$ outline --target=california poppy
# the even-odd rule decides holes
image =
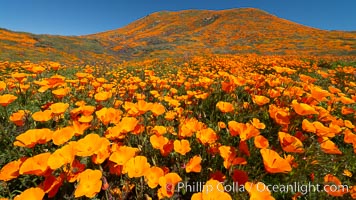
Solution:
[[[202,188],[202,191],[200,192],[194,193],[191,198],[193,200],[209,200],[213,199],[226,200],[232,200],[231,196],[224,190],[224,185],[220,182],[216,180],[212,179],[209,179]]]
[[[276,199],[272,196],[271,197],[271,192],[269,191],[267,186],[263,183],[262,182],[254,183],[250,182],[246,182],[244,186],[245,186],[244,188],[246,189],[250,196],[250,199],[255,199],[272,200]]]
[[[39,111],[32,114],[32,118],[36,121],[41,122],[45,122],[51,120],[53,116],[53,114],[52,110],[46,110],[44,111]]]
[[[150,142],[153,148],[158,149],[163,149],[164,145],[166,145],[169,141],[169,139],[163,136],[152,135],[151,137],[150,135]]]
[[[49,107],[54,114],[56,115],[60,115],[64,113],[67,109],[69,106],[69,104],[67,103],[63,103],[59,102],[61,103],[55,103],[53,104]]]
[[[234,111],[234,107],[231,103],[227,102],[219,101],[216,105],[216,106],[221,112],[225,113],[232,112]]]
[[[149,187],[153,189],[157,187],[159,183],[159,178],[163,176],[164,176],[164,171],[159,167],[154,166],[152,167],[146,171],[145,175],[145,179]]]
[[[291,135],[287,133],[283,132],[278,132],[278,137],[283,150],[286,152],[300,153],[304,153],[303,144],[298,138]]]
[[[48,153],[43,153],[30,157],[23,162],[19,170],[19,174],[30,174],[40,176],[45,174],[49,169],[49,167],[47,163],[48,159],[51,154],[52,153],[46,152]]]
[[[292,101],[292,106],[295,111],[298,115],[305,116],[303,115],[319,114],[313,107],[307,104],[303,103],[299,103],[295,100]]]
[[[56,150],[49,156],[47,163],[49,167],[53,170],[57,169],[61,167],[66,164],[72,163],[74,159],[76,154],[76,150],[75,148],[76,142],[69,142],[71,143],[67,144]]]
[[[255,118],[253,118],[251,123],[255,128],[260,129],[265,129],[265,127],[266,127],[264,123],[261,123],[259,119]]]
[[[4,107],[5,107],[17,99],[17,97],[11,94],[3,94],[5,95],[1,95],[0,98],[0,105]]]
[[[26,116],[29,111],[24,110],[20,110],[14,113],[10,116],[9,120],[15,124],[15,125],[19,126],[23,126],[25,122]]]
[[[110,155],[109,160],[117,164],[118,165],[123,165],[129,160],[136,155],[136,154],[139,150],[139,149],[127,146],[120,146],[117,150],[113,151],[114,152]]]
[[[195,156],[189,160],[190,161],[186,164],[186,168],[185,169],[187,173],[194,172],[195,172],[199,173],[201,170],[201,164],[202,158],[198,155]]]
[[[53,198],[56,194],[58,191],[64,180],[63,173],[56,177],[52,175],[47,176],[44,181],[41,185],[41,188],[45,191],[43,192],[48,193],[48,197],[51,198]]]
[[[231,135],[234,136],[239,135],[242,141],[248,140],[248,139],[256,136],[260,134],[260,131],[254,127],[254,126],[249,123],[243,124],[245,123],[239,123],[234,121],[230,121],[228,124],[229,130]]]
[[[19,171],[20,167],[22,164],[27,158],[24,157],[14,161],[12,161],[3,166],[1,170],[0,171],[0,180],[3,181],[8,181],[18,177],[19,175]]]
[[[270,99],[267,97],[259,95],[253,95],[252,98],[253,102],[258,105],[261,106],[262,106],[270,102]]]
[[[97,142],[100,141],[101,137],[98,134],[92,133],[85,136],[85,137],[77,141],[76,146],[75,144],[76,151],[76,155],[85,157],[86,156],[91,156],[100,150],[101,144]]]
[[[156,103],[154,103],[151,108],[151,112],[152,112],[154,116],[158,116],[163,114],[165,112],[165,108],[162,104]]]
[[[130,178],[144,176],[146,172],[150,169],[150,165],[148,162],[146,157],[144,156],[136,156],[129,159],[123,166],[123,173],[127,173]]]
[[[215,142],[218,138],[217,134],[216,133],[213,129],[209,128],[204,129],[200,130],[196,133],[196,136],[202,144],[211,144]]]
[[[32,187],[32,188],[27,189],[24,191],[19,195],[15,196],[14,200],[40,200],[44,198],[45,194],[45,193],[42,188],[36,187],[37,188]]]
[[[268,148],[269,147],[269,143],[267,139],[261,135],[257,135],[259,136],[254,137],[254,144],[256,148],[260,148],[260,149],[264,148]]]
[[[158,190],[158,194],[159,198],[169,197],[168,198],[173,196],[175,190],[175,186],[183,179],[176,173],[168,173],[159,178],[159,185],[162,187]]]
[[[327,137],[322,137],[318,139],[318,141],[320,144],[321,150],[325,153],[330,154],[334,154],[341,155],[342,153],[334,142],[333,142]]]
[[[327,193],[332,196],[336,196],[337,197],[342,196],[347,193],[349,192],[349,188],[344,185],[343,186],[341,182],[336,176],[330,175],[332,174],[328,174],[324,176],[324,184],[325,184],[324,188]]]
[[[186,155],[186,153],[187,153],[191,150],[189,141],[184,139],[182,140],[175,140],[173,144],[174,144],[174,151],[175,151],[180,154],[182,155]]]
[[[99,148],[92,157],[92,159],[93,163],[97,164],[101,164],[102,163],[108,158],[109,158],[111,152],[110,151],[110,147],[111,143],[107,138],[103,137],[101,137],[100,140],[96,141],[98,142],[100,147]]]
[[[112,93],[110,92],[100,92],[94,95],[94,99],[98,102],[106,101],[107,100],[112,97]]]
[[[272,150],[268,149],[261,149],[260,152],[262,156],[263,160],[264,166],[267,172],[272,173],[287,173],[291,171],[292,170],[291,166],[288,161],[279,156],[280,155],[276,152]]]
[[[43,129],[31,129],[17,136],[15,141],[14,144],[15,146],[19,146],[23,147],[32,148],[36,145],[39,144],[44,144],[48,142],[52,139],[52,135],[53,133],[50,129],[46,128],[41,128]]]
[[[96,194],[100,192],[102,183],[101,176],[102,178],[102,172],[99,170],[86,169],[86,170],[82,172],[79,174],[77,179],[78,183],[77,187],[74,193],[74,197],[77,198],[83,196],[85,196],[89,198],[93,198]]]
[[[68,141],[69,140],[74,136],[74,131],[73,127],[69,126],[68,126],[55,131],[52,136],[53,143],[56,145],[61,145]]]

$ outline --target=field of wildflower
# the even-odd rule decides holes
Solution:
[[[102,64],[80,65],[51,62],[32,63],[28,62],[0,62],[0,195],[1,199],[29,200],[42,199],[187,199],[199,200],[216,199],[222,200],[235,199],[356,199],[356,64],[352,62],[338,62],[333,57],[320,61],[296,57],[247,55],[245,56],[193,57],[183,60],[151,60],[113,64]]]

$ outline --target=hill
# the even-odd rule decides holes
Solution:
[[[15,60],[21,59],[38,60],[48,59],[56,61],[67,60],[77,60],[90,61],[105,60],[109,61],[148,58],[212,54],[242,54],[253,53],[267,55],[275,54],[280,55],[356,55],[356,32],[328,31],[305,26],[277,17],[261,10],[250,8],[235,9],[218,11],[202,10],[190,10],[174,12],[164,11],[153,13],[126,26],[118,29],[84,36],[72,36],[36,35],[28,33],[19,33],[0,29],[0,51],[5,53],[0,54],[0,59]]]

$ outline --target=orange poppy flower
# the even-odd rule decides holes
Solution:
[[[290,123],[290,116],[289,109],[287,108],[280,108],[272,104],[272,105],[269,106],[269,113],[270,117],[276,121],[276,123],[277,123],[283,126],[291,124]]]
[[[328,127],[324,126],[321,122],[317,121],[313,122],[313,124],[316,130],[316,135],[320,137],[333,137],[335,136],[335,132],[333,131]]]
[[[52,112],[56,115],[60,115],[64,113],[67,109],[69,106],[69,104],[67,103],[55,103],[53,104],[49,107]]]
[[[327,137],[322,137],[318,139],[318,141],[320,144],[321,150],[325,153],[330,154],[334,154],[341,155],[342,153],[334,142],[333,142]]]
[[[147,172],[145,174],[145,179],[149,187],[153,189],[157,187],[159,183],[159,178],[163,176],[164,176],[164,171],[159,167],[154,166],[147,170]]]
[[[19,170],[19,174],[31,174],[39,176],[44,175],[49,169],[49,167],[47,163],[48,159],[51,154],[52,153],[47,152],[45,153],[43,153],[30,157],[23,162]]]
[[[93,120],[93,116],[91,115],[87,116],[83,115],[78,119],[78,122],[83,123],[89,123]]]
[[[349,192],[349,188],[344,185],[342,185],[341,181],[336,177],[330,174],[327,174],[324,178],[325,190],[329,195],[337,197],[342,196],[347,193]]]
[[[264,123],[261,123],[259,119],[255,118],[253,118],[251,123],[255,128],[260,129],[265,129],[265,127],[266,127]]]
[[[36,121],[41,122],[45,122],[51,120],[53,116],[53,114],[52,110],[46,110],[44,111],[39,111],[32,114],[32,118]]]
[[[232,200],[231,196],[224,190],[224,185],[220,182],[216,180],[212,179],[209,179],[202,188],[202,191],[197,193],[194,193],[191,198],[191,200],[209,200],[213,199],[226,200]]]
[[[272,150],[268,149],[261,149],[260,152],[262,156],[264,165],[265,168],[268,173],[287,173],[291,171],[292,170],[291,166],[288,161],[279,156],[280,155],[276,152]]]
[[[153,133],[157,135],[162,135],[166,133],[167,132],[167,128],[164,126],[154,126],[152,130],[150,131]]]
[[[12,78],[16,79],[18,82],[23,82],[21,81],[27,77],[29,75],[25,73],[21,73],[15,72],[17,73],[12,74]]]
[[[14,113],[10,116],[9,120],[12,122],[17,126],[23,126],[25,122],[26,114],[30,111],[20,110]]]
[[[84,134],[84,131],[90,127],[90,124],[85,123],[81,123],[77,121],[73,121],[72,127],[73,127],[74,132],[75,136],[79,136]]]
[[[166,111],[165,118],[166,120],[170,121],[174,120],[177,114],[176,112],[172,111],[168,111],[167,113]]]
[[[5,90],[6,88],[6,83],[4,81],[0,81],[0,92]]]
[[[221,112],[225,113],[232,112],[234,111],[234,107],[231,103],[227,102],[219,101],[216,105],[216,106]]]
[[[262,106],[269,103],[270,101],[271,100],[267,97],[258,95],[253,95],[252,98],[253,102],[258,105],[261,106]]]
[[[328,91],[324,90],[319,87],[312,87],[311,89],[311,93],[312,97],[318,101],[323,101],[327,99],[324,97],[330,96],[330,93]]]
[[[70,88],[66,87],[67,88],[63,88],[57,89],[52,91],[52,94],[54,94],[56,98],[60,99],[67,95],[68,95],[69,91],[70,93]]]
[[[126,101],[123,106],[123,107],[130,117],[131,116],[138,116],[140,113],[139,108],[138,110],[137,104],[136,104],[132,102]]]
[[[348,120],[344,120],[344,123],[345,127],[352,129],[355,128],[355,127],[352,122]]]
[[[4,107],[5,107],[17,99],[17,97],[11,94],[4,94],[6,95],[1,95],[0,98],[0,105]]]
[[[259,136],[254,137],[254,143],[255,147],[260,149],[267,148],[269,147],[269,143],[267,139],[261,135],[257,135]]]
[[[356,110],[352,109],[354,108],[345,107],[347,106],[342,106],[341,111],[341,112],[343,115],[347,115],[352,114],[356,112]]]
[[[57,193],[64,180],[63,174],[60,174],[60,176],[56,177],[52,175],[46,177],[44,181],[41,185],[41,188],[45,191],[43,192],[48,193],[48,197],[51,198],[53,198]]]
[[[162,104],[156,103],[154,103],[151,108],[151,112],[152,112],[154,116],[158,116],[163,114],[165,112],[165,108]]]
[[[65,145],[59,149],[55,150],[49,157],[47,163],[49,167],[53,170],[55,170],[61,167],[66,164],[72,163],[75,157],[76,153],[76,147],[75,149],[76,142],[70,142],[69,144]]]
[[[136,118],[132,117],[126,117],[122,118],[122,119],[118,125],[119,126],[121,130],[120,132],[123,133],[127,133],[132,131],[135,130],[136,126],[137,126],[139,121]]]
[[[201,164],[202,158],[198,155],[195,156],[189,160],[189,161],[186,165],[185,171],[188,173],[193,172],[197,172],[198,174],[201,170]]]
[[[94,99],[98,102],[106,101],[107,100],[111,98],[112,97],[112,93],[110,92],[100,92],[94,95]]]
[[[271,200],[275,200],[275,199],[272,195],[271,197],[271,192],[270,192],[265,184],[261,182],[256,183],[246,182],[244,186],[246,187],[243,187],[247,190],[250,196],[250,199],[256,199]]]
[[[101,145],[98,141],[102,140],[101,139],[101,138],[98,134],[92,133],[85,136],[85,137],[77,141],[76,146],[75,144],[76,151],[76,155],[79,156],[85,157],[87,156],[91,156],[100,150]]]
[[[311,123],[306,119],[305,118],[302,122],[302,129],[305,131],[313,133],[316,133],[316,129],[313,123]]]
[[[84,116],[89,116],[93,114],[96,108],[93,106],[87,105],[85,105],[81,107],[81,111]]]
[[[32,187],[24,191],[19,195],[15,196],[14,200],[40,200],[44,198],[45,194],[45,193],[42,188],[36,187],[37,188]]]
[[[102,179],[101,181],[102,176],[102,172],[99,170],[86,169],[86,170],[80,173],[77,178],[78,184],[76,189],[74,193],[74,197],[77,198],[83,196],[85,196],[89,198],[93,198],[96,194],[100,192],[102,184]]]
[[[340,96],[340,100],[343,104],[347,104],[346,105],[355,103],[355,100],[348,98],[344,96],[342,96],[341,98]]]
[[[242,141],[248,140],[248,139],[256,136],[260,134],[260,131],[254,127],[254,126],[249,123],[245,124],[243,123],[239,123],[234,121],[230,121],[228,124],[229,130],[231,135],[234,136],[239,135]]]
[[[159,199],[161,199],[165,197],[167,197],[169,198],[173,196],[175,190],[175,186],[183,179],[176,173],[168,173],[163,176],[159,178],[159,184],[161,187],[158,191],[158,195]]]
[[[150,135],[150,142],[153,148],[157,149],[161,149],[159,150],[163,149],[164,145],[166,145],[169,141],[169,139],[163,136],[152,135],[151,137]]]
[[[101,109],[95,113],[97,117],[104,125],[108,125],[110,123],[117,124],[119,123],[121,118],[122,112],[123,111],[112,108],[103,108]]]
[[[142,100],[138,100],[137,104],[137,108],[140,114],[143,114],[152,109],[153,105],[153,103],[147,103],[146,101]]]
[[[202,144],[211,144],[215,142],[218,138],[218,137],[214,130],[210,128],[206,128],[201,130],[196,133],[196,136]]]
[[[225,123],[220,121],[219,123],[218,121],[218,127],[221,129],[225,129],[226,128],[226,124]]]
[[[231,166],[236,165],[246,165],[247,163],[247,161],[243,158],[239,157],[235,157],[237,156],[236,149],[232,147],[228,146],[220,146],[219,148],[219,152],[221,156],[224,160],[223,164],[226,169],[229,169]]]
[[[191,150],[189,141],[184,139],[182,140],[175,140],[173,144],[174,144],[174,151],[182,155],[184,155],[190,151]]]
[[[35,145],[40,144],[44,144],[48,142],[52,139],[52,135],[53,133],[50,129],[44,128],[42,129],[31,129],[21,134],[16,137],[16,141],[14,143],[15,146],[25,147],[29,148],[33,148]]]
[[[78,177],[82,171],[83,172],[86,168],[86,165],[81,163],[80,162],[79,160],[75,159],[68,165],[64,165],[62,169],[63,169],[64,173],[65,173],[66,179],[68,182],[72,183],[76,181],[77,181]]]
[[[68,141],[69,140],[74,136],[74,128],[70,126],[69,127],[65,127],[55,131],[52,136],[53,143],[56,145],[61,145]]]
[[[19,175],[19,171],[20,167],[22,164],[27,158],[24,157],[14,161],[10,162],[3,166],[1,170],[0,171],[0,180],[3,181],[8,181],[18,177]]]
[[[100,140],[96,141],[98,142],[100,147],[98,151],[93,155],[92,159],[93,163],[97,164],[101,164],[102,163],[109,157],[111,152],[110,151],[110,147],[111,143],[110,142],[107,138],[101,137]]]
[[[298,138],[291,135],[287,133],[283,132],[278,132],[278,137],[283,150],[286,152],[303,153],[304,151],[303,144]]]
[[[136,155],[137,152],[139,152],[139,149],[131,147],[125,146],[120,146],[117,150],[113,151],[114,152],[110,155],[109,160],[117,164],[118,165],[123,165],[129,160]]]
[[[313,107],[307,104],[303,103],[298,103],[297,100],[293,100],[292,102],[292,106],[295,111],[298,115],[305,116],[303,115],[319,114]]]
[[[123,173],[127,173],[130,178],[136,177],[140,177],[145,175],[150,168],[150,164],[148,162],[146,157],[144,156],[136,156],[129,159],[123,166]]]

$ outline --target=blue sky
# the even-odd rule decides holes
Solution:
[[[126,25],[153,12],[164,10],[173,11],[192,9],[203,9],[216,10],[247,7],[259,8],[277,16],[286,19],[305,25],[327,30],[341,30],[356,31],[356,0],[339,0],[335,1],[329,0],[0,0],[0,27],[12,30],[42,34],[75,35],[82,35],[106,31],[118,28]]]

